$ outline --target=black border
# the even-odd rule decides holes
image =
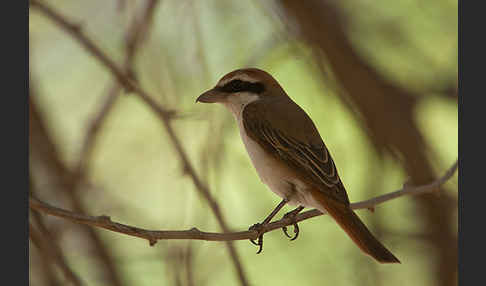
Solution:
[[[2,195],[3,202],[0,213],[2,220],[2,259],[6,265],[2,272],[2,280],[4,284],[29,285],[29,273],[28,200],[28,153],[28,134],[29,130],[28,115],[28,89],[29,83],[28,76],[29,62],[28,47],[29,1],[10,1],[4,2],[1,10],[3,14],[0,21],[2,40],[0,45],[3,57],[2,64],[2,99],[6,100],[3,105],[3,111],[0,116],[1,120],[2,163]]]
[[[484,42],[484,9],[477,4],[477,8],[470,4],[482,3],[474,1],[458,1],[458,36],[458,93],[459,173],[458,179],[459,187],[458,223],[459,227],[458,248],[458,285],[484,285],[484,261],[486,236],[484,231],[485,221],[484,204],[486,200],[482,199],[484,192],[484,183],[479,181],[485,177],[484,158],[484,142],[483,135],[485,128],[484,109],[485,105],[481,101],[484,96],[485,69],[484,53],[486,49]],[[465,181],[463,167],[464,157],[479,160],[474,165],[468,164]],[[468,132],[472,138],[465,139]],[[466,37],[470,41],[463,41]],[[478,64],[477,68],[472,66]]]

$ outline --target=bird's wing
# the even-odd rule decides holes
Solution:
[[[345,189],[340,179],[333,161],[313,122],[303,110],[289,98],[276,100],[269,102],[261,101],[248,104],[244,109],[242,115],[243,125],[248,136],[254,140],[268,152],[285,163],[298,174],[304,181],[309,182],[326,195],[342,203],[349,204],[349,200]]]

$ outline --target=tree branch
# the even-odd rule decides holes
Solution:
[[[249,230],[245,231],[220,233],[199,231],[196,227],[188,230],[165,231],[163,230],[148,230],[119,223],[112,221],[109,216],[91,216],[76,213],[52,206],[31,196],[29,200],[29,205],[31,209],[47,214],[67,219],[77,223],[104,228],[116,232],[140,238],[147,239],[152,247],[158,240],[181,239],[203,240],[210,241],[228,241],[254,239],[258,238],[258,232]],[[458,161],[456,161],[448,171],[440,178],[430,184],[414,187],[405,185],[402,189],[356,203],[351,204],[351,209],[373,209],[377,205],[407,195],[417,195],[437,191],[448,180],[453,176],[458,167]],[[266,225],[262,229],[263,233],[269,232],[295,223],[289,218],[284,218]],[[295,221],[300,222],[318,216],[327,214],[315,209],[297,215]]]

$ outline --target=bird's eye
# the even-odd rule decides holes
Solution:
[[[236,92],[243,91],[245,86],[245,83],[243,81],[239,80],[234,80],[232,81],[231,81],[228,87],[231,93],[232,92]]]

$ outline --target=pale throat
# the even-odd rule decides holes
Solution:
[[[227,100],[226,101],[222,103],[234,116],[238,121],[241,119],[241,113],[246,105],[250,103],[260,99],[261,98],[257,95],[246,92],[241,92],[243,93],[238,93],[233,95],[229,95]]]

